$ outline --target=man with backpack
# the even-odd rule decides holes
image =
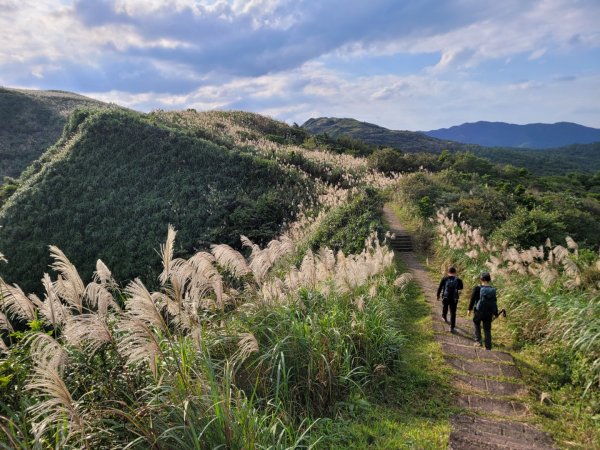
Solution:
[[[473,289],[469,306],[469,314],[474,310],[474,315],[473,319],[475,331],[475,338],[478,346],[482,346],[481,328],[483,324],[484,338],[484,342],[486,350],[491,350],[492,346],[492,339],[491,330],[493,318],[499,316],[497,304],[496,289],[491,286],[491,275],[487,272],[483,272],[480,277],[480,285]]]
[[[439,285],[437,292],[437,299],[439,302],[441,296],[443,305],[442,316],[447,324],[448,323],[447,314],[450,310],[450,332],[454,333],[456,322],[456,313],[460,292],[463,288],[463,283],[461,279],[457,277],[457,271],[455,267],[450,267],[448,270],[447,276],[443,277]]]

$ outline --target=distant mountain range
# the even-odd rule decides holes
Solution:
[[[574,144],[552,148],[541,149],[537,148],[521,148],[496,145],[492,146],[485,146],[472,143],[464,143],[432,137],[422,132],[391,130],[377,125],[348,118],[322,118],[310,118],[301,126],[307,131],[314,134],[325,134],[332,138],[347,136],[373,145],[390,147],[407,152],[422,152],[439,153],[444,150],[455,151],[468,151],[497,163],[524,167],[537,174],[562,174],[575,171],[592,172],[600,170],[600,142],[584,144]]]
[[[575,123],[565,122],[550,124],[539,123],[520,125],[501,122],[492,122],[481,121],[473,123],[466,123],[456,126],[423,132],[426,136],[465,143],[496,147],[510,147],[540,149],[560,147],[575,144],[587,144],[600,141],[600,129],[583,126]]]

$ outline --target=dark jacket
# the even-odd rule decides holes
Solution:
[[[437,292],[437,297],[439,298],[442,293],[443,293],[446,282],[450,276],[446,276],[441,279]],[[458,301],[458,296],[463,288],[463,283],[461,279],[457,277],[457,299]]]
[[[471,296],[469,306],[469,311],[472,311],[475,307],[480,298],[480,291],[481,285],[479,285],[474,287]],[[497,302],[494,302],[493,309],[492,311],[489,311],[489,314],[497,316],[498,314]]]

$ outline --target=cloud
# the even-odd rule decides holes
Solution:
[[[319,0],[34,0],[0,0],[0,84],[78,91],[143,110],[155,108],[240,108],[271,114],[283,119],[301,122],[310,115],[333,115],[352,116],[398,128],[424,129],[450,125],[459,120],[498,119],[509,120],[509,99],[520,107],[517,117],[533,116],[533,110],[545,117],[571,112],[589,123],[600,119],[590,111],[586,117],[572,106],[549,112],[547,106],[600,100],[589,82],[599,68],[585,72],[572,65],[568,76],[561,76],[565,68],[544,66],[548,73],[531,73],[529,64],[541,67],[551,58],[600,48],[600,4],[595,0],[552,0],[484,2],[477,0]],[[386,68],[381,61],[391,62],[399,55],[439,55],[438,61],[426,69],[418,68],[401,76],[393,64]],[[383,66],[368,77],[357,68],[345,73],[328,67],[331,56],[348,60],[365,58]],[[506,65],[506,79],[485,65],[496,60]],[[580,95],[583,85],[589,89],[587,96]],[[538,103],[524,105],[524,98]]]

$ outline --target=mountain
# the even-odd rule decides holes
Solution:
[[[570,172],[594,172],[600,170],[600,142],[588,144],[576,144],[568,146],[549,149],[532,149],[505,147],[486,147],[481,145],[460,143],[431,137],[419,132],[391,130],[377,125],[352,119],[340,118],[311,118],[301,126],[310,133],[321,135],[325,134],[330,137],[337,138],[348,136],[375,146],[387,146],[406,152],[422,152],[439,153],[444,150],[455,152],[469,152],[488,159],[493,162],[501,164],[509,164],[525,168],[538,175],[558,175]]]
[[[331,137],[335,138],[345,136],[361,140],[370,144],[393,147],[409,152],[432,152],[439,153],[445,149],[454,150],[460,150],[464,148],[464,145],[449,141],[430,137],[419,132],[392,130],[373,124],[356,120],[351,118],[312,118],[306,121],[301,127],[313,134],[326,134]]]
[[[88,107],[101,108],[115,107],[81,95],[60,91],[21,90],[4,88],[0,87],[0,183],[5,176],[16,177],[33,161],[58,140],[69,115],[74,109]]]
[[[60,247],[84,273],[92,273],[96,259],[101,258],[112,270],[117,280],[125,281],[139,275],[156,281],[157,267],[156,249],[163,240],[169,223],[179,229],[177,255],[188,255],[215,242],[239,246],[239,237],[242,233],[257,243],[264,243],[278,233],[283,223],[291,219],[302,201],[310,201],[312,182],[296,171],[235,146],[233,142],[218,142],[206,131],[191,131],[169,125],[158,117],[120,110],[78,110],[70,117],[61,139],[23,173],[19,187],[0,210],[0,234],[1,250],[10,263],[0,265],[0,274],[7,282],[17,282],[29,291],[38,288],[41,274],[49,269],[48,244]]]
[[[473,123],[466,123],[456,126],[423,132],[431,137],[484,146],[530,148],[539,149],[561,147],[573,144],[587,144],[600,141],[600,129],[588,127],[573,123],[565,122],[550,124],[537,123],[533,124],[519,125],[500,122],[490,122],[481,121]]]

